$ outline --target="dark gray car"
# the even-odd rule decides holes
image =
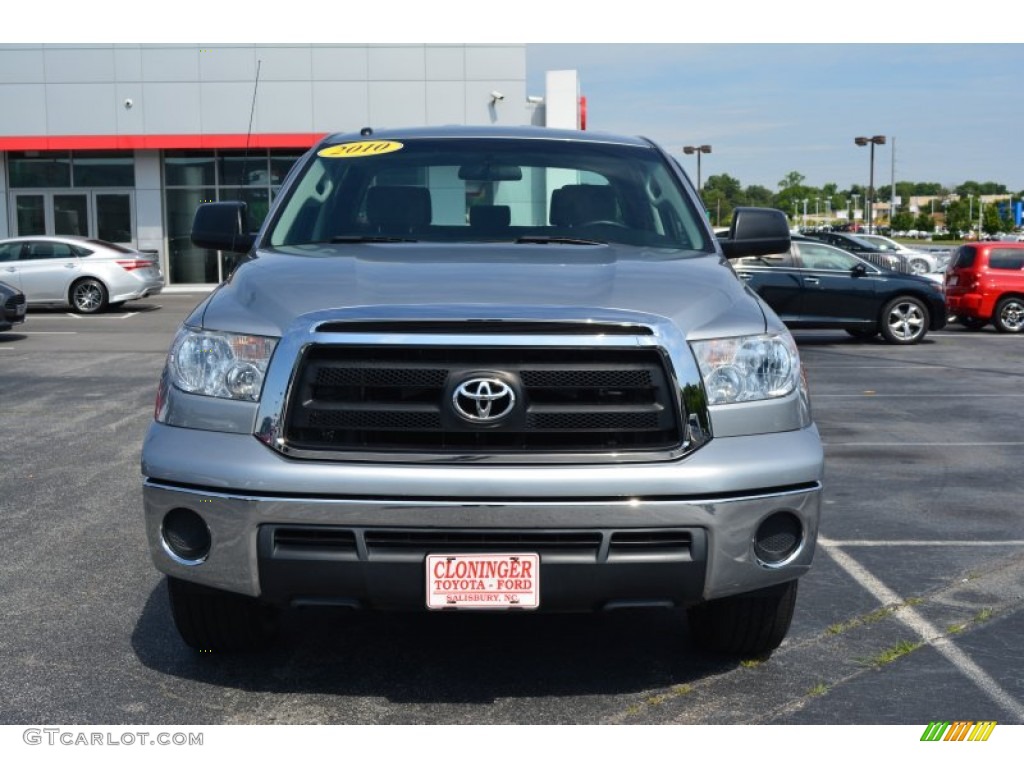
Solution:
[[[724,257],[783,251],[790,241],[784,214],[739,208],[728,240],[716,241],[691,183],[662,149],[644,139],[526,128],[433,128],[330,136],[297,163],[259,234],[249,233],[244,203],[223,203],[200,207],[192,233],[197,245],[245,254],[235,273],[187,318],[171,348],[142,457],[146,524],[153,561],[167,575],[173,616],[184,641],[198,649],[245,647],[265,638],[280,607],[312,604],[396,610],[608,610],[627,607],[687,607],[693,632],[710,649],[744,655],[767,654],[782,641],[790,624],[798,579],[810,568],[817,534],[823,460],[795,344],[779,317],[740,282]]]

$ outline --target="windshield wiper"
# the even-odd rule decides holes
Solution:
[[[380,243],[403,242],[419,242],[413,238],[390,236],[364,235],[343,235],[337,236],[331,238],[330,243]]]
[[[571,237],[551,236],[523,236],[515,240],[515,244],[562,244],[585,245],[607,245],[607,241]]]

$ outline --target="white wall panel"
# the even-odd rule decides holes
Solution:
[[[426,91],[424,82],[371,82],[369,84],[369,124],[373,127],[402,127],[414,125],[421,125],[426,122]]]
[[[202,123],[202,132],[210,134],[222,134],[226,133],[241,134],[248,133],[253,94],[253,84],[242,82],[213,82],[200,84],[200,104]]]
[[[369,87],[367,82],[319,82],[313,84],[313,132],[321,131],[326,133],[357,130],[369,124]]]
[[[46,90],[47,116],[47,130],[52,135],[107,135],[116,133],[117,128],[116,101],[116,86],[112,83],[105,84],[71,84],[49,85]]]
[[[46,106],[45,89],[36,86],[19,84],[5,85],[0,84],[0,104],[4,105],[0,111],[0,135],[22,136],[47,135]]]
[[[189,82],[196,83],[199,79],[199,58],[201,54],[199,48],[190,46],[180,47],[164,47],[146,47],[142,49],[142,69],[143,79],[148,82]]]
[[[425,55],[423,46],[384,46],[369,48],[369,62],[368,79],[372,81],[394,81],[423,80],[425,76]]]
[[[47,81],[51,83],[111,83],[115,78],[115,62],[113,48],[47,48],[44,63]]]
[[[312,50],[307,46],[259,46],[254,53],[254,57],[261,62],[260,69],[260,81],[298,81],[307,82],[311,80],[313,71]]]
[[[525,47],[519,46],[466,46],[466,80],[497,79],[509,80],[523,78],[526,72]]]
[[[309,81],[299,82],[261,82],[257,96],[254,124],[254,132],[278,133],[299,132],[309,132],[313,130],[313,106],[312,85]],[[245,116],[249,114],[247,109]]]
[[[144,111],[145,132],[151,134],[202,133],[200,88],[197,82],[189,83],[148,83],[144,85],[142,103]]]
[[[16,84],[45,82],[44,57],[42,48],[23,48],[19,46],[11,46],[10,49],[0,50],[0,83]]]
[[[464,124],[466,120],[466,87],[464,82],[426,82],[426,124],[433,125]]]
[[[135,45],[116,45],[114,49],[115,78],[118,82],[131,81],[139,81],[143,80],[142,63],[142,53],[141,46]]]
[[[312,78],[314,82],[335,81],[339,80],[364,82],[368,79],[369,59],[369,54],[367,46],[346,46],[332,47],[314,46],[311,51],[312,67]]]
[[[205,46],[199,50],[198,60],[199,78],[205,83],[242,81],[243,82],[252,82],[256,74],[256,63],[257,57],[252,46]]]
[[[428,81],[437,80],[464,80],[466,71],[465,50],[464,46],[427,46],[425,50],[425,76]]]

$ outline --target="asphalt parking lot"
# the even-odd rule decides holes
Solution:
[[[0,724],[233,724],[246,723],[447,724],[926,724],[935,720],[987,720],[1024,725],[1024,684],[1019,639],[1024,633],[1024,528],[1020,476],[1024,447],[1024,338],[950,327],[909,348],[854,341],[842,333],[797,333],[827,457],[821,545],[812,572],[801,584],[794,623],[785,643],[769,660],[729,661],[699,653],[690,643],[683,617],[672,612],[625,612],[606,615],[367,615],[308,610],[290,616],[282,645],[262,655],[226,657],[197,656],[180,642],[171,622],[162,579],[150,563],[142,523],[139,454],[164,356],[176,326],[202,295],[166,294],[103,316],[84,317],[61,311],[32,311],[25,326],[0,336],[0,609],[6,621],[0,640],[4,671]]]

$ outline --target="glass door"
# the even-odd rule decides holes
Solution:
[[[95,226],[94,230],[98,239],[119,244],[129,244],[133,242],[132,207],[132,197],[130,193],[124,192],[113,193],[105,192],[95,192],[93,196],[95,216]]]
[[[47,235],[47,204],[46,194],[14,194],[14,205],[16,210],[14,218],[15,228],[14,236]]]
[[[89,236],[89,195],[84,193],[53,193],[52,202],[54,229],[53,234],[69,236]]]
[[[134,221],[133,196],[131,192],[87,190],[82,192],[50,191],[27,193],[15,193],[13,197],[15,236],[53,235],[90,237],[115,243],[133,245]]]

